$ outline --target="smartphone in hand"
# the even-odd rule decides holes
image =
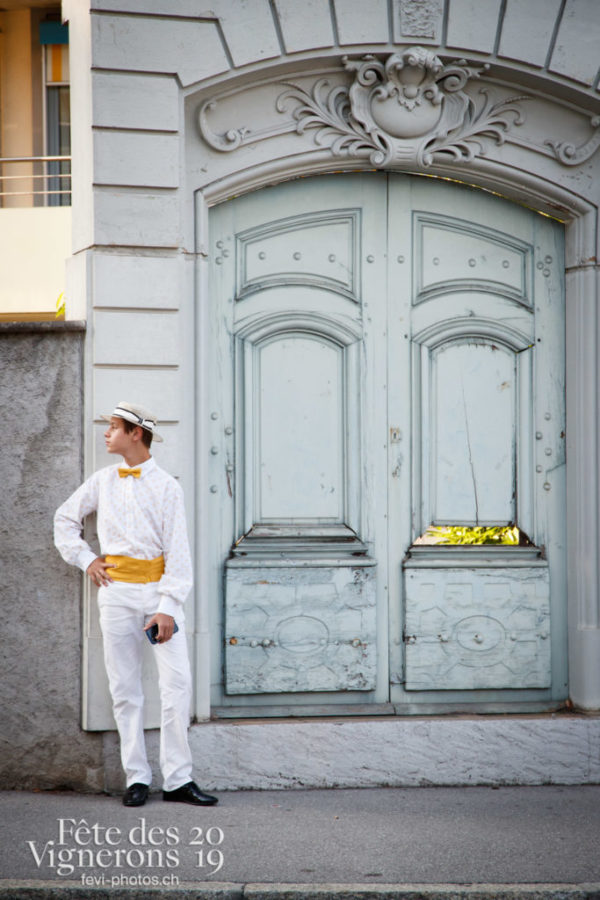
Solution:
[[[158,626],[157,622],[148,629],[145,632],[151,644],[157,644]],[[176,633],[179,629],[176,622],[174,624],[173,634]]]

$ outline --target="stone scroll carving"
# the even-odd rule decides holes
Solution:
[[[548,140],[544,143],[551,148],[555,156],[563,165],[570,166],[575,166],[587,161],[596,151],[600,145],[600,116],[595,116],[590,119],[590,124],[594,131],[592,137],[582,145],[578,147],[567,141],[555,141]]]
[[[278,131],[294,130],[301,135],[312,129],[316,130],[315,143],[328,148],[335,157],[354,157],[368,159],[373,166],[384,167],[403,161],[414,161],[425,167],[442,160],[467,161],[485,153],[485,141],[490,138],[501,144],[511,127],[524,123],[524,115],[518,103],[526,97],[513,97],[495,102],[486,88],[481,88],[475,100],[463,90],[468,81],[479,77],[489,66],[474,68],[459,60],[446,65],[430,50],[417,46],[389,55],[384,61],[370,54],[358,60],[342,59],[345,70],[353,76],[352,85],[331,83],[326,77],[317,80],[311,90],[289,83],[276,100],[277,111],[291,116],[292,122]],[[199,116],[200,131],[208,144],[216,150],[227,152],[275,134],[273,129],[262,134],[245,128],[233,128],[217,135],[210,127],[207,116],[215,107],[217,101],[209,100],[202,106]]]
[[[259,138],[255,135],[253,136],[251,130],[244,126],[236,129],[234,128],[228,130],[222,135],[216,134],[211,128],[208,122],[207,114],[217,106],[217,100],[211,99],[203,104],[199,112],[198,121],[199,128],[203,138],[213,149],[225,152],[236,150],[244,143],[251,143]]]

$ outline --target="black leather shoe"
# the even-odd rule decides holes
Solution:
[[[179,802],[204,806],[211,806],[218,803],[218,798],[202,792],[194,782],[190,781],[177,789],[170,791],[163,791],[163,801]]]
[[[122,799],[123,805],[130,807],[135,807],[144,805],[147,799],[149,791],[149,786],[142,783],[134,783],[128,787]]]

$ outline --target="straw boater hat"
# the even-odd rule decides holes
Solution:
[[[157,417],[146,409],[136,404],[125,402],[119,402],[111,414],[107,415],[101,415],[100,418],[109,422],[112,416],[122,418],[149,431],[152,434],[155,441],[162,441],[163,439],[155,430],[157,422]]]

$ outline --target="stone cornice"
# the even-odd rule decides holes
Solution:
[[[80,320],[58,320],[56,321],[0,321],[0,335],[7,334],[48,333],[57,334],[79,332],[85,332],[87,327],[86,321]]]

